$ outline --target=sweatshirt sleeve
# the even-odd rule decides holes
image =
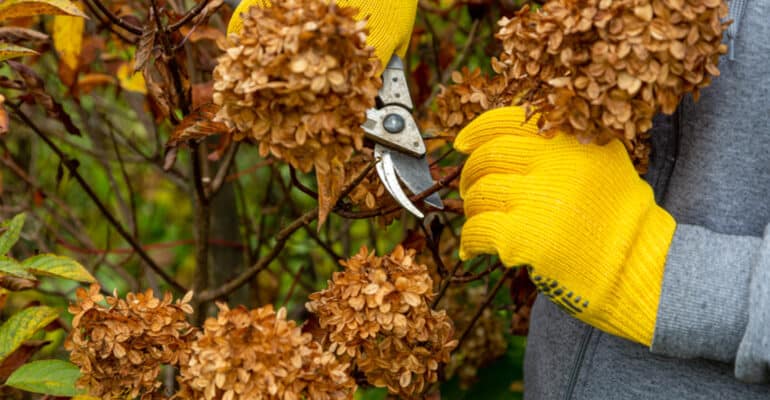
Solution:
[[[695,225],[679,224],[668,253],[654,335],[651,350],[655,353],[682,358],[702,358],[735,363],[735,377],[748,382],[770,382],[770,226],[766,229],[764,238],[721,234]]]

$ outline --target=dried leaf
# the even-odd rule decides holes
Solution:
[[[24,364],[39,350],[50,343],[50,341],[36,340],[29,340],[24,343],[0,363],[0,381],[5,381],[9,375],[19,368],[20,366]]]
[[[165,147],[177,147],[180,143],[192,140],[200,140],[213,135],[228,133],[230,130],[223,122],[215,122],[214,118],[220,107],[212,103],[208,103],[196,109],[184,118],[174,129]]]
[[[1,136],[7,133],[9,128],[9,117],[4,105],[5,97],[0,93],[0,136]],[[0,188],[2,187],[0,184]]]
[[[17,43],[25,41],[36,42],[44,42],[49,40],[49,36],[46,34],[32,29],[13,26],[8,26],[6,27],[0,27],[0,42],[4,42]]]
[[[42,15],[67,15],[88,18],[74,2],[67,0],[4,0],[0,5],[0,21],[11,18],[32,17]]]
[[[144,27],[144,31],[142,34],[136,51],[134,65],[134,73],[144,70],[154,50],[157,31],[149,22],[148,25]]]
[[[23,80],[27,90],[31,96],[26,97],[26,101],[30,103],[36,103],[44,107],[48,116],[59,121],[64,127],[67,133],[76,136],[81,135],[79,130],[61,104],[54,100],[50,95],[45,92],[44,82],[33,69],[23,64],[13,61],[7,61],[8,65],[20,75]]]
[[[36,51],[20,46],[8,43],[0,43],[0,61],[31,55],[39,54]]]
[[[13,292],[20,291],[29,290],[35,288],[39,283],[36,279],[28,279],[10,275],[6,275],[0,274],[0,288],[6,289]]]
[[[91,73],[80,76],[77,83],[78,93],[86,93],[90,92],[96,88],[101,86],[105,86],[110,85],[116,83],[115,77],[111,75],[96,73]]]
[[[329,162],[329,169],[316,169],[316,174],[318,189],[318,197],[319,217],[317,229],[320,231],[328,216],[337,203],[341,194],[342,188],[345,181],[345,169],[342,163],[336,157]]]
[[[194,17],[192,21],[192,25],[196,26],[201,25],[206,25],[202,23],[215,12],[220,7],[221,7],[224,2],[223,0],[210,0],[203,9],[203,10]]]

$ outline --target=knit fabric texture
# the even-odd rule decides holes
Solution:
[[[466,220],[461,236],[460,257],[466,259],[482,254],[497,254],[505,265],[510,267],[526,265],[538,290],[570,314],[606,332],[647,345],[651,343],[666,255],[675,225],[673,218],[656,204],[652,189],[637,174],[623,144],[616,140],[604,146],[583,144],[573,135],[559,134],[552,138],[544,138],[537,133],[536,117],[527,121],[522,107],[508,107],[490,111],[477,118],[461,131],[454,143],[456,150],[470,154],[461,177],[460,193],[464,200]]]
[[[525,362],[525,397],[529,399],[713,399],[717,398],[766,399],[770,396],[769,374],[770,288],[770,180],[770,57],[770,0],[746,0],[744,15],[734,36],[734,61],[724,56],[719,65],[721,73],[710,88],[704,89],[698,102],[686,97],[674,118],[656,119],[654,135],[661,136],[661,143],[671,143],[677,129],[681,132],[676,160],[654,149],[649,177],[658,189],[657,196],[662,207],[673,215],[678,223],[667,259],[651,349],[601,332],[572,318],[541,298],[535,303]],[[672,168],[671,175],[660,172]]]

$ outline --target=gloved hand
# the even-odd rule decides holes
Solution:
[[[466,259],[482,254],[498,254],[505,266],[528,265],[531,278],[542,293],[575,317],[606,332],[647,345],[652,341],[666,256],[675,228],[675,221],[666,211],[656,205],[651,187],[638,176],[622,143],[616,140],[604,146],[579,143],[574,136],[559,134],[550,139],[537,135],[536,118],[525,124],[524,112],[519,106],[489,111],[470,123],[458,136],[454,144],[457,150],[470,154],[461,176],[460,193],[464,199],[467,220],[462,231],[460,257]]]
[[[368,18],[367,25],[370,31],[366,42],[376,49],[376,53],[381,62],[383,70],[394,53],[403,58],[407,50],[414,23],[418,1],[414,0],[337,0],[336,3],[341,6],[350,6],[359,8],[358,18]],[[243,0],[235,10],[228,26],[228,34],[240,32],[242,28],[242,21],[241,14],[247,12],[250,7],[255,5],[260,7],[269,6],[269,0]]]

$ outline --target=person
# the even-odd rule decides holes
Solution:
[[[455,148],[469,154],[459,185],[467,219],[462,232],[460,254],[465,260],[480,254],[497,254],[506,266],[527,265],[540,294],[534,306],[525,360],[525,397],[529,399],[760,399],[770,395],[770,154],[770,0],[730,0],[730,56],[720,60],[721,74],[696,102],[687,96],[674,115],[657,117],[653,127],[653,154],[645,181],[637,175],[623,145],[617,140],[603,146],[582,143],[563,133],[549,139],[538,135],[534,122],[524,123],[524,111],[515,107],[492,110],[472,121],[456,138]],[[385,62],[394,51],[404,56],[417,6],[417,0],[347,0],[338,3],[359,7],[369,18],[370,42]],[[261,0],[248,0],[240,5],[235,15],[254,4],[263,5]]]

